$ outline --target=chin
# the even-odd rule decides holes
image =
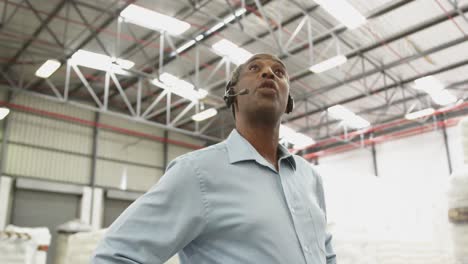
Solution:
[[[261,119],[275,121],[282,117],[282,112],[277,105],[266,104],[264,105],[259,104],[251,109],[252,116],[255,116],[256,119]]]

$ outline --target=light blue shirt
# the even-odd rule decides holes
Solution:
[[[247,263],[270,264],[324,264],[336,263],[336,258],[331,245],[331,236],[326,231],[326,218],[324,196],[321,179],[308,162],[300,157],[289,154],[288,150],[280,145],[279,151],[278,171],[258,153],[252,145],[234,129],[228,139],[218,144],[180,156],[170,163],[165,174],[156,185],[131,205],[112,225],[96,250],[92,263],[97,264],[117,263],[122,264],[150,263],[161,264],[178,252],[182,264],[234,264]]]

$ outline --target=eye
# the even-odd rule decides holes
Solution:
[[[259,68],[259,66],[255,64],[253,64],[249,66],[249,70],[254,71],[258,70]]]
[[[286,74],[285,73],[283,70],[280,69],[275,70],[274,72],[277,76],[282,77]]]

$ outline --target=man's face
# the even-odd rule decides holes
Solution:
[[[257,55],[242,66],[238,82],[235,88],[236,92],[246,88],[250,92],[246,95],[237,96],[238,114],[256,115],[260,115],[266,118],[273,118],[277,121],[285,111],[289,92],[289,78],[285,68],[282,63],[273,57],[266,55]]]

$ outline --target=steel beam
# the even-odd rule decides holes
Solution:
[[[94,30],[90,24],[77,5],[74,1],[71,1],[71,3],[76,12],[84,23],[86,27],[90,32],[93,37],[96,41],[105,54],[112,57],[111,53],[108,51],[105,45],[100,39],[98,35],[99,32],[96,30]]]
[[[97,105],[101,108],[103,107],[103,105],[95,93],[93,89],[87,81],[85,77],[83,75],[80,70],[76,65],[72,64],[71,65],[77,75],[83,84],[84,84],[88,91],[91,96]]]
[[[91,41],[99,32],[100,31],[93,31],[95,32],[91,34],[87,37],[78,45],[76,47],[73,51],[68,54],[67,54],[60,59],[60,61],[63,65],[74,53],[80,49],[81,49]],[[103,29],[113,22],[115,18],[119,16],[120,12],[124,9],[129,5],[135,2],[137,0],[128,0],[119,9],[115,10],[115,13],[104,21],[98,28]],[[33,90],[43,82],[42,78],[35,82],[32,86],[32,90]],[[70,95],[72,91],[73,90],[69,90],[68,95]],[[62,2],[64,3],[67,1],[65,0]],[[15,62],[16,60],[18,58],[15,58]],[[21,50],[25,50],[25,48],[23,49]],[[30,44],[26,47],[27,48]]]
[[[440,45],[419,53],[398,60],[371,70],[367,72],[359,74],[345,80],[344,82],[352,82],[379,72],[385,71],[402,63],[411,61],[445,49],[464,42],[468,40],[468,36],[464,36],[462,37]],[[308,115],[314,114],[323,111],[320,109],[318,110],[312,110],[308,112],[286,119],[287,122],[293,121]],[[337,88],[342,86],[343,82],[336,83],[319,88],[316,90],[325,91],[329,91]],[[348,103],[361,98],[366,97],[366,95],[360,95],[348,99],[342,100],[332,105],[325,106],[326,108],[338,104]],[[296,98],[297,101],[306,99],[318,93],[314,91],[310,94],[301,98]],[[398,82],[387,86],[388,87],[394,88],[398,86]],[[378,89],[370,92],[370,94],[375,94],[380,90]],[[450,71],[451,67],[444,67],[440,69],[446,69]],[[427,74],[417,75],[421,77],[429,74]],[[381,91],[387,90],[386,88]],[[443,72],[442,70],[437,72]],[[407,83],[406,81],[402,83]]]
[[[27,50],[29,47],[35,40],[44,29],[46,29],[51,20],[55,17],[65,4],[67,0],[61,0],[55,7],[47,17],[39,26],[32,35],[13,56],[7,63],[3,68],[2,71],[7,72],[14,63],[18,60],[25,50]]]
[[[361,48],[355,50],[345,55],[349,59],[373,50],[381,46],[381,43],[386,43],[388,44],[408,36],[441,23],[451,19],[443,13],[442,15],[432,18],[420,24],[411,27],[386,38],[381,41],[376,42]],[[303,78],[314,74],[308,70],[304,70],[299,73],[295,74],[290,78],[291,82],[302,79]],[[459,15],[455,10],[447,14],[453,18]],[[459,8],[463,12],[468,12],[468,5]],[[298,52],[292,52],[294,54]]]
[[[129,56],[127,57],[133,56],[135,52],[131,52],[136,50],[137,53],[140,50],[137,48],[143,49],[144,47],[145,46],[137,42],[137,43],[131,45],[123,51],[121,52],[121,56]],[[181,17],[182,20],[186,19],[192,15],[201,8],[214,0],[209,0],[202,3],[200,3],[196,9],[191,11],[187,14]],[[143,41],[147,41],[149,44],[151,39],[154,37],[160,37],[160,34],[157,33],[153,31],[152,31],[147,34],[140,39]],[[181,14],[185,13],[190,10],[186,6],[174,14],[176,15],[173,16],[177,17]],[[83,86],[79,85],[78,85],[71,89],[72,94],[78,90]],[[99,71],[98,71],[93,74],[94,77],[98,76],[103,73]],[[114,93],[110,95],[111,98],[118,93]],[[124,87],[125,90],[129,87]],[[120,11],[117,13],[116,14],[120,14]],[[150,62],[153,59],[149,59]]]
[[[280,54],[283,54],[284,52],[284,51],[283,47],[278,39],[273,32],[273,30],[268,20],[268,17],[267,17],[262,4],[259,0],[254,0],[255,3],[261,15],[267,26],[269,32],[275,43]]]
[[[137,122],[151,126],[161,129],[165,129],[171,131],[179,133],[197,138],[214,142],[219,142],[223,139],[199,134],[192,131],[177,128],[154,122],[149,121],[142,118],[139,118],[118,112],[114,111],[106,110],[87,104],[68,100],[67,104],[83,109],[94,112],[98,112],[120,118]],[[0,86],[0,89],[4,89],[20,93],[24,93],[34,97],[44,99],[49,101],[63,103],[63,101],[54,96],[47,95],[42,93],[22,89],[17,86]]]
[[[429,96],[428,94],[424,93],[418,93],[413,97],[408,97],[397,100],[392,103],[393,106],[411,101],[411,100],[415,100],[423,98],[428,98]],[[384,109],[388,107],[386,103],[385,105],[382,105],[368,109],[363,110],[356,113],[358,115],[367,114]],[[446,89],[452,89],[462,83],[468,83],[468,79],[464,81],[458,82],[451,84],[446,87]],[[328,122],[324,125],[331,125],[336,124],[340,121],[326,121]],[[309,128],[309,130],[314,130],[319,128],[318,126],[314,126]],[[300,130],[300,132],[308,132],[305,130]],[[386,86],[383,86],[388,88],[390,85]],[[404,118],[404,115],[400,116]],[[403,83],[405,83],[404,80]],[[413,81],[408,81],[411,82]],[[399,85],[398,83],[397,86]]]
[[[0,177],[3,176],[5,168],[7,157],[7,151],[8,145],[7,143],[9,139],[10,129],[9,118],[10,120],[11,113],[3,119],[2,124],[2,139],[0,153]],[[12,97],[12,93],[11,91],[7,91],[7,95],[6,102],[10,102],[10,101]]]
[[[159,57],[155,57],[155,58],[151,60],[161,61],[162,59],[162,66],[160,61],[159,64],[158,71],[161,71],[161,68],[165,65],[177,58],[178,56],[177,52],[173,55],[163,56],[163,58]],[[136,78],[133,78],[127,82],[130,84],[126,87],[123,88],[126,89],[133,83],[136,81]],[[208,35],[205,36],[202,41],[206,40],[207,39],[215,33],[215,32],[213,32]],[[217,32],[221,31],[229,25],[224,25],[224,26],[217,30],[216,32]],[[271,0],[263,0],[262,3],[264,5],[267,3],[271,2]],[[220,16],[224,16],[229,14],[229,12],[227,12],[223,14]],[[183,52],[185,52],[190,49],[197,45],[194,45]],[[210,17],[214,15],[207,13],[206,15],[210,16]],[[220,19],[218,17],[217,19],[218,22],[215,23],[219,23]],[[182,43],[178,43],[177,45],[184,44]],[[252,13],[249,11],[245,12],[248,13]],[[143,101],[147,100],[144,97]],[[255,39],[253,40],[259,40],[257,39],[259,38]],[[194,73],[197,71],[193,71]],[[198,11],[202,12],[201,10]],[[246,34],[245,32],[242,33]],[[189,78],[192,79],[192,77]],[[192,75],[194,74],[189,74]],[[180,77],[183,78],[185,77]]]
[[[124,91],[121,86],[119,81],[113,72],[110,71],[109,73],[110,77],[113,81],[121,96],[125,104],[132,115],[134,116],[136,115],[135,111],[129,101]]]
[[[25,2],[29,8],[33,11],[34,16],[43,24],[45,29],[58,45],[58,46],[63,47],[65,47],[63,43],[59,40],[55,33],[52,31],[48,25],[40,15],[36,8],[31,4],[29,0],[25,0]]]
[[[414,1],[415,0],[397,0],[399,1],[394,1],[383,7],[376,10],[372,13],[368,15],[368,19],[376,18],[397,9]],[[319,35],[314,38],[312,42],[316,45],[330,39],[335,35],[339,35],[347,30],[347,28],[343,26],[337,27],[329,31]],[[303,17],[303,12],[301,12],[280,24],[283,26],[285,26]],[[287,53],[292,54],[296,54],[300,52],[309,48],[309,44],[307,43]],[[318,4],[305,10],[308,14],[317,8],[318,8]],[[245,46],[253,43],[256,39],[252,39],[239,46]],[[257,37],[262,38],[268,35],[270,33],[267,31],[257,36]],[[206,63],[206,64],[210,65],[217,62],[220,58],[217,58]],[[217,85],[211,89],[218,89],[222,88],[222,85]],[[290,55],[285,54],[286,55],[280,56],[281,60],[286,58]],[[378,47],[381,43],[376,43]],[[193,71],[188,74],[193,74]],[[278,28],[274,28],[275,30]],[[291,78],[291,82],[293,81]]]

